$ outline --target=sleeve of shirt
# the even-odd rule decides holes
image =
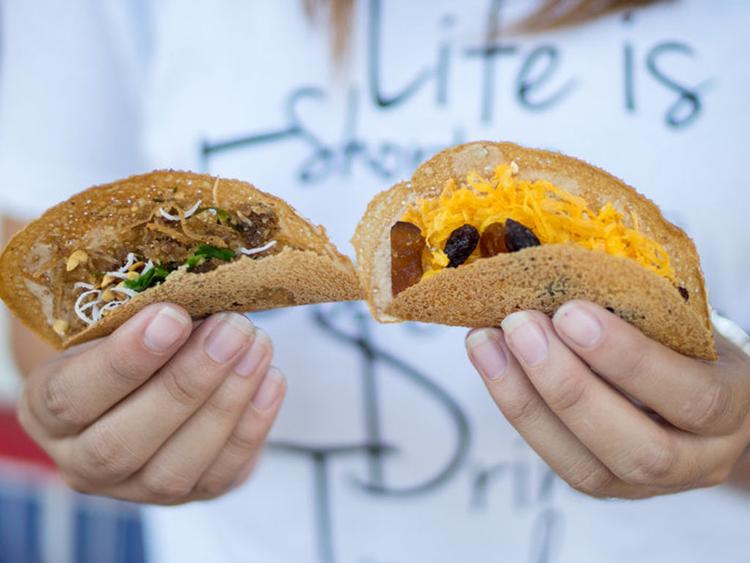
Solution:
[[[148,51],[148,15],[145,1],[123,2],[101,2],[94,0],[71,2],[43,1],[35,2],[2,2],[2,50],[0,62],[0,212],[23,219],[34,216],[48,207],[89,186],[141,171],[143,162],[139,149],[141,92]]]

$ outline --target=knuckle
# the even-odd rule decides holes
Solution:
[[[599,498],[607,496],[607,492],[614,479],[614,475],[606,469],[600,466],[594,466],[578,472],[566,479],[570,486],[577,491],[590,496]]]
[[[61,471],[61,476],[62,480],[69,488],[76,492],[84,494],[90,494],[95,493],[95,489],[89,481],[77,474],[65,471]]]
[[[89,433],[76,453],[76,463],[79,475],[94,482],[116,482],[124,480],[138,470],[141,464],[137,458],[118,436],[105,425],[100,423],[90,428]]]
[[[173,471],[161,466],[158,466],[151,469],[144,471],[140,479],[140,484],[147,496],[152,500],[163,502],[168,502],[177,500],[186,497],[193,491],[194,481],[187,475]]]
[[[624,368],[621,372],[621,379],[627,379],[637,378],[639,375],[650,373],[650,361],[651,355],[646,346],[632,346],[623,352],[623,356],[626,360],[624,364]]]
[[[171,367],[163,372],[163,376],[160,379],[170,397],[178,404],[190,408],[194,407],[203,402],[204,398],[211,388],[210,381],[211,377],[195,377],[194,370]]]
[[[124,346],[120,346],[115,343],[115,345],[110,346],[106,352],[105,356],[106,370],[116,378],[126,384],[136,385],[140,384],[151,374],[142,368],[142,358],[141,354],[136,354]]]
[[[238,393],[231,389],[222,389],[216,393],[207,401],[206,406],[215,417],[222,419],[231,419],[235,418],[237,414],[244,409],[248,400],[242,393]]]
[[[518,423],[527,423],[532,422],[538,418],[542,411],[542,402],[532,395],[521,395],[508,399],[501,403],[501,409],[509,422],[514,425]]]
[[[217,473],[206,475],[195,488],[195,493],[199,496],[205,498],[215,498],[227,492],[230,488],[232,481],[224,476]]]
[[[695,401],[689,401],[684,405],[682,414],[686,429],[698,432],[713,429],[720,425],[733,426],[732,430],[736,430],[741,425],[742,419],[730,412],[731,402],[731,393],[726,382],[718,379],[709,384],[707,391],[696,395]]]
[[[673,475],[677,460],[675,448],[666,439],[663,443],[642,448],[633,455],[628,467],[621,476],[623,480],[630,484],[644,486],[669,484],[674,480]]]
[[[553,410],[557,412],[565,412],[575,408],[583,402],[587,389],[587,385],[584,378],[579,377],[572,371],[561,376],[558,382],[548,394],[546,401]]]
[[[233,461],[223,460],[225,463],[219,463],[212,467],[204,474],[194,490],[197,496],[201,498],[214,498],[223,495],[237,486],[249,476],[254,470],[260,458],[260,450],[241,457],[234,457]],[[227,472],[227,467],[234,467],[239,465],[239,468]]]
[[[702,486],[707,487],[712,487],[724,484],[728,481],[732,473],[733,467],[729,466],[722,466],[708,473],[703,479]]]
[[[257,425],[252,427],[244,427],[240,424],[231,435],[228,441],[227,446],[237,452],[248,453],[256,451],[262,446],[265,433],[261,427],[260,429]]]
[[[617,492],[614,498],[618,498],[632,500],[640,500],[650,498],[660,493],[658,492],[660,491],[645,487],[629,487]]]
[[[86,419],[80,411],[69,398],[70,393],[65,383],[63,378],[52,376],[41,386],[40,393],[41,406],[52,420],[54,425],[64,428],[79,428],[85,425]]]

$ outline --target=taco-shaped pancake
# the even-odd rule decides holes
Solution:
[[[0,296],[10,309],[28,326],[57,347],[65,347],[108,334],[143,307],[151,303],[164,301],[182,305],[195,319],[224,309],[242,312],[321,302],[357,299],[361,295],[351,261],[339,253],[327,237],[323,228],[311,225],[282,200],[260,191],[247,183],[188,172],[157,171],[89,189],[52,208],[13,237],[0,257]]]
[[[497,326],[506,315],[518,310],[535,309],[550,314],[570,299],[587,299],[606,307],[651,337],[686,355],[708,359],[716,358],[702,271],[694,244],[682,230],[667,221],[653,203],[615,177],[580,160],[547,151],[527,149],[511,143],[475,142],[446,149],[419,167],[409,182],[399,183],[376,197],[370,204],[352,240],[356,249],[360,282],[374,317],[382,322],[411,320],[469,327]]]

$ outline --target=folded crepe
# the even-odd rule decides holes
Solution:
[[[327,237],[323,228],[311,225],[282,200],[243,182],[187,172],[157,171],[89,189],[52,208],[13,237],[0,257],[0,297],[26,325],[57,347],[65,347],[108,334],[149,303],[170,302],[183,306],[196,319],[217,311],[254,311],[301,304],[358,299],[361,295],[351,261],[339,253]]]
[[[585,162],[552,152],[524,148],[510,143],[474,142],[444,150],[420,166],[409,181],[397,184],[373,199],[360,222],[352,241],[356,249],[359,280],[374,317],[382,322],[410,320],[470,327],[497,326],[508,313],[532,308],[550,314],[570,299],[586,299],[600,304],[660,342],[684,354],[705,359],[716,359],[703,276],[694,244],[682,230],[667,221],[652,202],[610,174]]]

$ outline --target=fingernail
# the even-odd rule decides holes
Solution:
[[[253,407],[261,411],[265,411],[274,405],[280,395],[284,382],[284,376],[276,367],[271,367],[252,400]]]
[[[144,345],[152,351],[159,353],[164,352],[171,348],[183,335],[186,329],[190,324],[190,319],[184,314],[170,306],[165,306],[151,319],[144,332],[143,339]]]
[[[254,328],[250,321],[245,317],[236,313],[224,313],[220,315],[221,320],[213,327],[205,342],[205,350],[208,356],[215,361],[221,363],[225,363],[234,357],[246,344],[248,337],[252,335]]]
[[[501,324],[506,336],[506,340],[513,351],[526,365],[533,366],[539,364],[546,359],[548,352],[548,344],[545,334],[529,313],[522,311],[510,315],[503,320]]]
[[[469,355],[482,376],[488,379],[493,380],[497,379],[504,373],[507,366],[507,358],[502,348],[499,344],[492,336],[491,332],[485,329],[481,329],[470,332],[466,339],[466,345]]]
[[[254,373],[266,355],[270,354],[271,346],[270,339],[263,331],[256,329],[255,339],[251,347],[236,364],[234,370],[240,376],[246,377]]]
[[[590,348],[597,344],[602,336],[603,330],[602,326],[598,319],[594,316],[582,306],[574,303],[568,303],[559,308],[553,318],[553,322],[556,328],[576,344],[583,348]]]

